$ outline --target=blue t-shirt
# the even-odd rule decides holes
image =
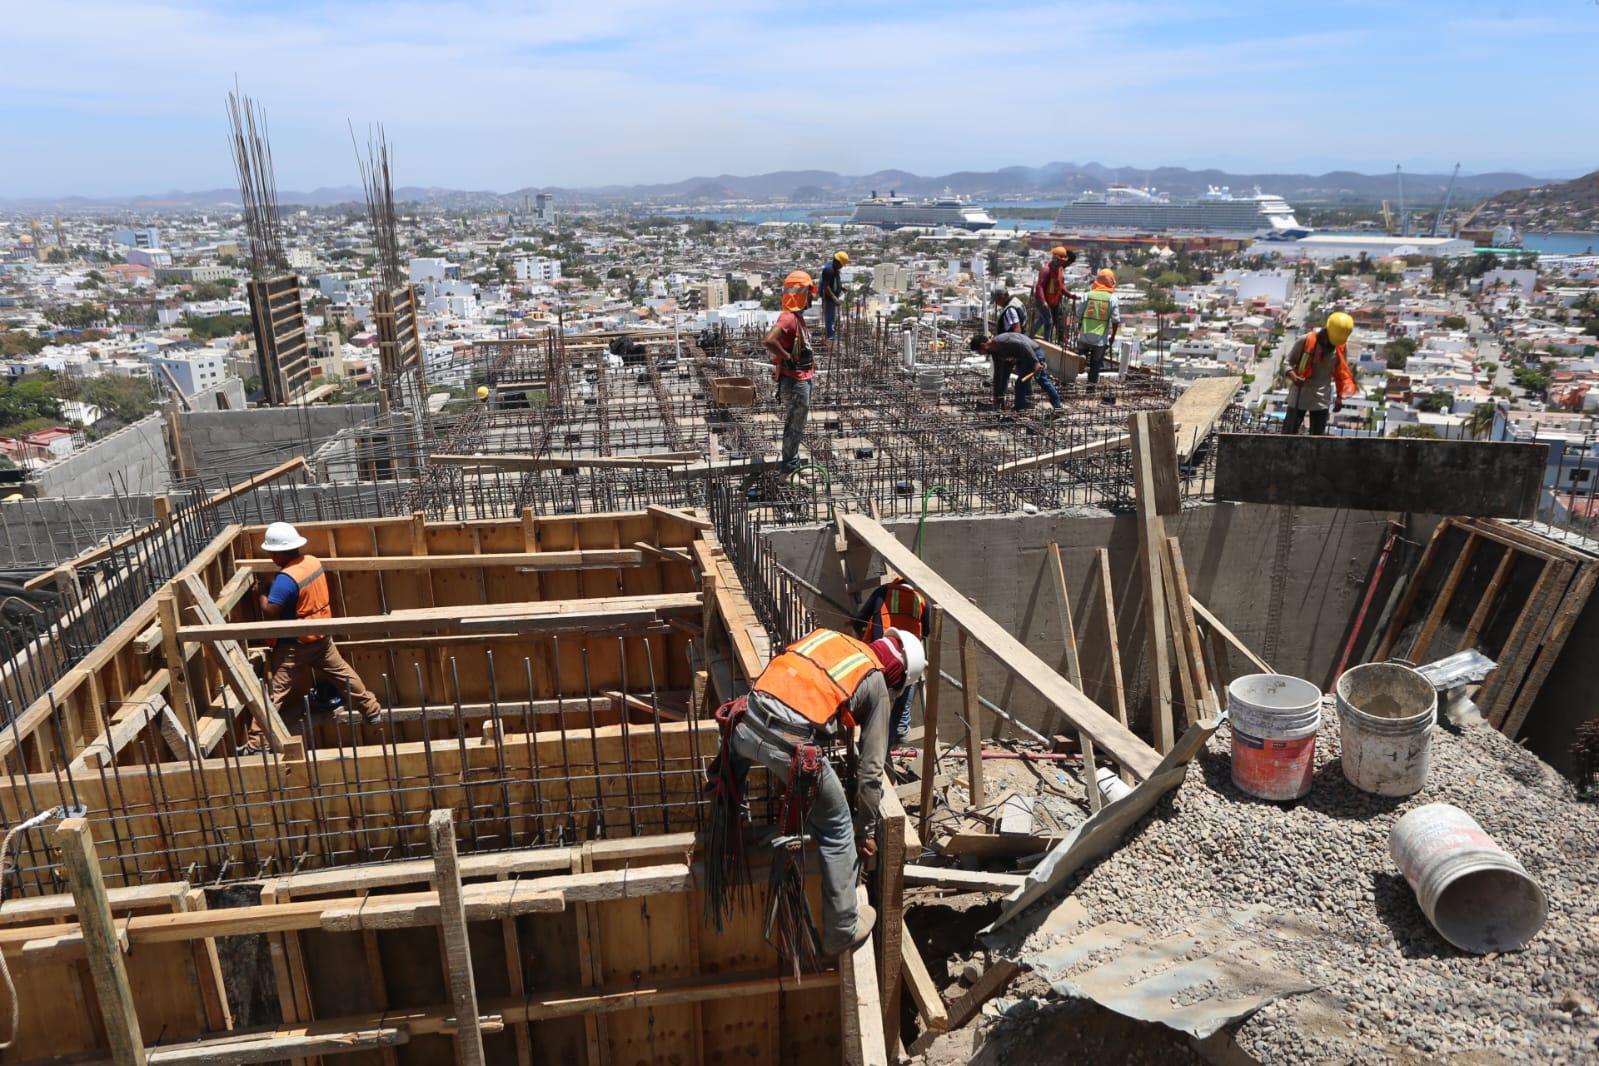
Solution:
[[[280,618],[293,618],[299,595],[299,587],[296,581],[286,573],[280,572],[275,578],[269,590],[268,602],[279,609]]]

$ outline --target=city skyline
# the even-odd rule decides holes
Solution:
[[[819,169],[859,175],[893,167],[925,175],[1067,159],[1138,168],[1172,165],[1240,171],[1433,171],[1512,171],[1559,179],[1594,169],[1599,116],[1573,104],[1599,89],[1588,58],[1599,46],[1599,7],[1589,0],[1556,0],[1527,15],[1503,4],[1312,3],[1285,9],[1247,2],[1219,10],[1163,3],[1101,3],[1088,12],[1055,5],[923,4],[743,6],[639,0],[584,7],[494,4],[195,4],[184,0],[76,1],[34,8],[7,1],[3,16],[15,43],[0,71],[1,198],[154,194],[232,185],[222,101],[235,80],[267,109],[281,188],[352,185],[355,168],[348,124],[384,123],[396,148],[396,179],[405,185],[498,190],[670,182],[698,175]]]

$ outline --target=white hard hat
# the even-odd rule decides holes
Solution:
[[[908,685],[915,684],[926,671],[927,661],[925,649],[921,639],[898,628],[889,628],[886,633],[897,638],[905,657],[905,678],[903,684]]]
[[[269,553],[274,552],[290,551],[304,546],[307,542],[289,522],[272,522],[266,529],[261,548]]]

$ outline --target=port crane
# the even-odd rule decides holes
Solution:
[[[1438,237],[1441,222],[1450,205],[1453,193],[1460,169],[1460,163],[1456,162],[1455,166],[1441,206],[1434,217],[1429,237]]]

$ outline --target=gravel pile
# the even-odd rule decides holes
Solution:
[[[1343,780],[1336,711],[1325,706],[1313,790],[1291,806],[1256,800],[1234,789],[1230,779],[1230,732],[1222,726],[1179,791],[1073,889],[1096,922],[1125,921],[1162,933],[1181,931],[1186,921],[1224,909],[1264,904],[1302,929],[1305,939],[1270,944],[1319,985],[1319,991],[1277,1000],[1240,1025],[1234,1039],[1243,1050],[1263,1063],[1428,1061],[1432,1060],[1593,1062],[1599,1052],[1599,807],[1575,800],[1568,784],[1548,766],[1488,726],[1435,732],[1429,782],[1419,795],[1399,800],[1365,795]],[[1525,952],[1472,956],[1453,948],[1433,930],[1388,854],[1388,833],[1401,814],[1431,801],[1453,803],[1469,813],[1541,883],[1550,899],[1548,923]]]

